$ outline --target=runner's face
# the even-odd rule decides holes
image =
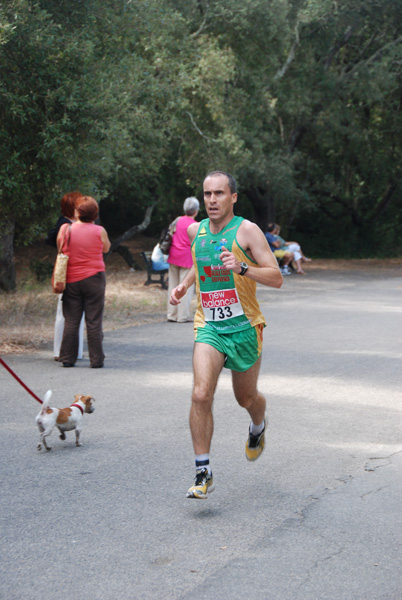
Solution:
[[[230,221],[233,216],[233,206],[237,200],[237,194],[232,194],[226,176],[218,174],[206,178],[204,182],[204,202],[206,210],[211,222],[218,224],[225,224]]]

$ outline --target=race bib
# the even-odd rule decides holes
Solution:
[[[207,321],[221,321],[243,315],[244,313],[236,291],[236,289],[226,289],[224,290],[205,292],[201,292],[201,302],[206,322]]]

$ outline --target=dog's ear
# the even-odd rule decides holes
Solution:
[[[75,400],[73,401],[78,402],[82,396],[81,394],[76,394],[74,397]]]
[[[88,395],[89,396],[82,396],[82,400],[85,404],[92,400],[92,401],[96,401],[95,400],[92,396]]]

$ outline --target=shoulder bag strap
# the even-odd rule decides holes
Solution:
[[[71,232],[71,223],[70,225],[66,224],[66,226],[64,230],[64,233],[62,241],[58,250],[58,253],[62,253],[62,248],[63,248],[67,232],[68,231],[67,248],[65,249],[67,249],[69,244]]]
[[[174,234],[176,230],[177,223],[180,217],[178,217],[169,225],[169,229],[168,230],[170,234]]]

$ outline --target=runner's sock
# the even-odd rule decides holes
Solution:
[[[260,425],[255,425],[253,421],[251,421],[250,428],[250,433],[255,436],[261,434],[264,429],[265,425],[265,420],[264,418]]]
[[[206,468],[207,470],[210,475],[212,471],[209,462],[209,454],[201,454],[199,455],[195,455],[195,462],[196,470],[199,471],[202,469]]]

